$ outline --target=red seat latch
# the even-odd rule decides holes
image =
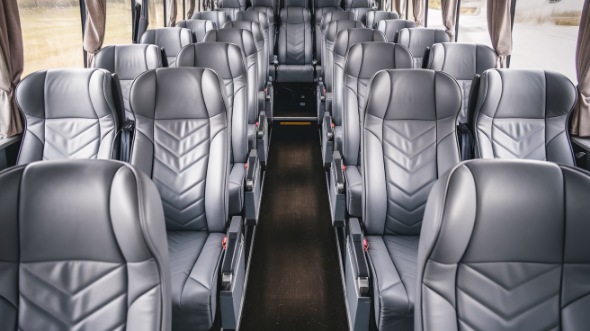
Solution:
[[[228,240],[227,236],[225,236],[222,241],[222,249],[225,251],[227,247],[227,242]]]
[[[363,241],[363,246],[364,252],[367,252],[369,247],[369,244],[367,240],[366,241],[366,237]]]

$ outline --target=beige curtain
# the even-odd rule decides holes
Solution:
[[[173,27],[176,25],[177,15],[177,0],[168,0],[170,1],[169,6],[169,18],[168,25],[169,27]]]
[[[413,4],[413,15],[417,26],[420,27],[424,25],[424,5],[426,0],[411,0]]]
[[[590,1],[586,0],[584,4],[579,30],[577,42],[576,59],[576,64],[578,83],[578,102],[573,114],[571,134],[583,137],[590,137],[590,13],[589,11]]]
[[[498,56],[498,68],[505,68],[507,64],[507,57],[511,54],[512,48],[512,42],[511,19],[510,10],[511,0],[487,0],[487,13],[488,29],[492,44],[495,51]]]
[[[195,0],[187,0],[187,7],[188,5],[187,12],[187,19],[191,19],[195,12]],[[200,8],[199,9],[200,11]]]
[[[106,20],[106,0],[85,0],[86,12],[86,19],[84,37],[84,48],[87,53],[87,67],[91,67],[95,55],[98,53],[102,46],[104,40]]]
[[[400,17],[400,18],[404,18],[402,17],[401,4],[402,0],[392,0],[392,10],[396,12]]]
[[[20,80],[23,69],[24,62],[24,58],[22,36],[17,0],[2,0],[0,3],[0,137],[10,137],[21,133],[23,129],[21,118],[14,99],[14,91],[16,86]]]
[[[455,26],[457,10],[457,0],[441,0],[442,15],[443,23],[446,29],[446,32],[450,38],[451,42],[455,40]]]

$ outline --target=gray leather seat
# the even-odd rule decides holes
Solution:
[[[555,162],[566,165],[574,165],[575,161],[568,132],[568,118],[576,103],[578,91],[571,81],[561,74],[549,71],[531,70],[515,70],[491,69],[484,72],[481,77],[475,112],[474,127],[477,155],[482,158],[497,158],[502,159],[511,158],[541,160]]]
[[[216,24],[212,21],[208,20],[194,19],[191,19],[178,22],[176,26],[178,27],[185,28],[191,30],[193,37],[193,42],[197,43],[202,42],[207,32],[213,30],[217,28]]]
[[[267,14],[264,12],[259,12],[255,10],[247,10],[247,11],[238,13],[238,21],[243,21],[257,23],[262,31],[264,39],[264,44],[266,48],[265,54],[267,55],[267,69],[268,71],[268,64],[272,62],[274,55],[275,34],[274,27],[274,20],[272,27],[273,31],[271,31],[271,28]],[[267,77],[269,75],[267,71]]]
[[[277,35],[276,26],[277,16],[276,1],[272,0],[251,0],[251,6],[246,11],[247,13],[251,12],[260,13],[265,13],[268,20],[269,34],[269,62],[272,62],[276,53],[276,33]]]
[[[416,28],[416,23],[412,21],[399,19],[392,19],[388,20],[383,20],[378,22],[376,26],[377,30],[383,33],[387,41],[397,43],[398,39],[399,31],[403,29],[412,28]]]
[[[497,57],[493,49],[485,45],[479,44],[464,43],[444,42],[433,45],[430,51],[429,62],[427,68],[438,71],[443,71],[447,73],[457,80],[462,90],[463,99],[462,110],[458,118],[458,123],[468,123],[467,105],[472,82],[475,75],[480,75],[486,70],[496,67]]]
[[[587,204],[590,199],[590,176],[588,172],[545,162],[472,160],[455,167],[435,185],[429,198],[424,219],[418,257],[418,271],[416,301],[416,330],[540,330],[586,330],[590,324],[590,277],[590,225],[590,213]]]
[[[313,58],[313,42],[311,20],[311,16],[307,6],[307,0],[285,0],[285,7],[280,11],[281,23],[278,41],[278,57],[277,78],[278,82],[313,82],[314,78],[314,68],[312,64]]]
[[[246,67],[241,49],[237,45],[221,42],[205,42],[186,46],[178,56],[178,67],[195,67],[208,68],[214,71],[225,86],[225,94],[227,98],[229,113],[231,119],[232,159],[233,166],[228,180],[229,194],[229,209],[230,215],[240,214],[244,205],[244,179],[246,175],[244,167],[248,157],[248,108],[247,104],[248,96],[247,86],[248,82]]]
[[[385,11],[370,11],[367,13],[366,20],[366,25],[367,27],[372,29],[376,29],[378,24],[382,21],[387,20],[399,19],[399,15],[395,12]]]
[[[216,10],[221,12],[225,12],[230,21],[234,21],[238,19],[238,13],[246,10],[246,0],[218,0],[218,4],[219,8]]]
[[[0,173],[0,234],[2,269],[0,320],[4,330],[142,330],[163,331],[170,330],[171,315],[170,304],[170,281],[164,217],[158,193],[148,177],[124,163],[101,160],[69,160],[67,161],[43,162],[14,167]]]
[[[333,89],[333,77],[334,55],[334,49],[336,40],[340,32],[348,29],[357,28],[364,28],[363,24],[357,21],[346,20],[332,21],[327,27],[325,33],[324,52],[325,50],[325,64],[323,68],[323,82],[328,93],[332,93]]]
[[[410,51],[414,58],[415,62],[415,68],[421,68],[427,63],[424,63],[424,58],[433,44],[443,42],[450,42],[449,37],[443,29],[421,28],[407,28],[399,31],[398,38],[398,43],[406,47]]]
[[[231,108],[227,103],[222,82],[212,70],[201,68],[164,68],[148,72],[137,78],[131,89],[131,106],[136,118],[136,130],[130,163],[145,173],[152,179],[160,193],[164,209],[168,239],[172,288],[172,326],[174,330],[210,330],[216,314],[218,277],[222,252],[222,243],[228,219],[228,195],[226,190],[232,149],[229,128],[230,119],[228,115]],[[208,44],[200,43],[196,47]]]
[[[256,65],[258,69],[258,91],[259,109],[263,111],[265,97],[265,93],[264,91],[267,85],[269,76],[268,71],[268,63],[267,46],[265,43],[265,39],[259,24],[260,23],[247,21],[233,21],[225,24],[224,29],[240,29],[250,31],[254,39],[257,55]],[[265,14],[261,13],[259,14],[263,15]]]
[[[249,146],[254,147],[256,139],[256,122],[259,116],[258,89],[259,89],[258,78],[259,73],[258,64],[258,57],[259,55],[253,35],[250,31],[241,29],[227,28],[211,31],[205,38],[205,42],[213,42],[230,43],[238,46],[241,50],[245,65],[246,65],[247,81],[245,88],[247,92],[246,97],[247,102],[246,115],[248,126],[248,136]],[[217,67],[221,70],[227,70],[228,66],[226,63],[213,65],[208,61],[213,60],[218,61],[224,57],[214,59],[208,59],[204,61],[202,66],[212,69],[217,72]],[[225,74],[218,73],[222,79],[226,79]],[[232,59],[228,59],[240,62],[239,59]],[[201,62],[198,58],[196,62]]]
[[[344,10],[355,14],[354,19],[366,25],[367,21],[366,20],[368,12],[373,11],[373,3],[369,0],[344,0]]]
[[[167,27],[163,28],[151,29],[145,31],[141,38],[141,44],[153,44],[163,49],[166,56],[167,66],[171,67],[175,66],[176,57],[183,47],[193,42],[193,37],[190,29],[176,27]]]
[[[215,28],[219,29],[219,28],[223,27],[224,24],[230,20],[226,13],[221,11],[205,11],[201,12],[197,12],[193,14],[192,19],[204,20],[208,20],[214,22],[215,24]]]
[[[132,119],[132,114],[129,107],[129,91],[133,80],[146,71],[163,67],[160,49],[156,45],[134,44],[129,45],[116,45],[103,47],[95,58],[93,64],[94,68],[101,68],[113,73],[117,74],[120,83],[122,96],[124,101],[125,115],[126,119]]]
[[[343,80],[342,109],[334,108],[334,117],[336,145],[340,149],[346,169],[345,173],[346,181],[346,203],[349,214],[355,216],[362,216],[362,184],[360,151],[362,123],[365,112],[365,108],[370,91],[369,86],[372,78],[378,71],[386,69],[396,69],[413,68],[412,55],[402,46],[385,42],[364,42],[353,45],[348,52],[344,68]],[[342,123],[337,123],[340,116]],[[400,102],[407,97],[403,97]],[[338,138],[341,134],[342,138]]]
[[[111,74],[104,69],[53,69],[33,73],[24,78],[16,89],[16,100],[26,123],[17,164],[23,164],[43,160],[76,159],[111,159],[117,157],[118,149],[116,136],[124,117],[124,112],[119,88]]]
[[[315,57],[319,64],[323,65],[323,59],[322,54],[323,50],[322,45],[322,32],[321,25],[324,15],[329,12],[343,12],[343,8],[341,6],[341,0],[313,0],[314,11],[315,31]]]
[[[342,11],[329,11],[323,15],[321,22],[320,28],[321,34],[321,47],[322,51],[321,56],[321,63],[326,63],[324,51],[325,47],[325,33],[327,28],[330,23],[334,21],[345,20],[354,20],[354,13]],[[323,74],[323,65],[322,67],[322,76]]]
[[[420,231],[424,214],[424,208],[430,191],[436,180],[459,162],[455,119],[461,108],[461,93],[457,82],[447,74],[428,70],[385,70],[376,74],[370,86],[364,124],[362,146],[362,174],[365,191],[362,216],[368,248],[367,254],[371,273],[375,323],[380,330],[413,330],[417,256]]]

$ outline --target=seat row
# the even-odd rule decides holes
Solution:
[[[415,63],[410,51],[401,45],[383,42],[381,36],[368,29],[350,28],[340,32],[334,49],[333,112],[325,114],[323,151],[329,142],[335,150],[327,164],[331,212],[343,249],[342,260],[350,325],[355,330],[367,330],[372,323],[380,330],[414,330],[414,308],[417,301],[417,288],[427,295],[429,291],[415,282],[419,274],[430,272],[418,268],[418,256],[427,199],[435,182],[465,158],[504,159],[528,159],[553,162],[567,166],[576,165],[566,126],[577,99],[576,86],[563,75],[549,71],[494,69],[497,60],[494,53],[488,46],[445,42],[432,45],[426,69],[414,69]],[[484,273],[494,279],[503,276],[491,269]],[[490,300],[490,309],[499,309],[502,302]],[[491,316],[492,323],[502,324],[502,316]],[[443,270],[431,271],[444,276]],[[457,206],[457,216],[463,208]],[[462,135],[472,138],[459,140]],[[435,294],[447,298],[446,293]],[[523,303],[518,309],[527,309]]]

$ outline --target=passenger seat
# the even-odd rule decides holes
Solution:
[[[321,26],[322,20],[325,14],[329,12],[342,12],[343,10],[341,6],[341,0],[312,0],[314,8],[314,17],[315,25],[314,23],[315,47],[315,58],[318,62],[319,65],[323,65],[322,50],[322,31]]]
[[[245,11],[249,14],[244,15],[253,15],[249,12],[261,13],[265,13],[268,20],[269,32],[269,63],[273,62],[276,51],[276,37],[277,21],[278,17],[276,5],[277,1],[273,0],[251,0],[251,6]]]
[[[446,331],[455,329],[480,330],[586,330],[590,324],[590,299],[589,295],[590,283],[590,210],[587,206],[590,199],[590,174],[579,169],[543,162],[473,160],[455,167],[435,184],[427,204],[418,253],[416,307],[416,330]]]
[[[116,159],[120,156],[117,136],[124,118],[124,109],[119,87],[111,73],[102,69],[52,69],[32,73],[22,80],[16,90],[16,100],[26,125],[23,135],[17,163],[20,165],[43,160],[80,159]]]
[[[477,75],[481,75],[486,70],[496,67],[497,57],[493,49],[485,45],[479,44],[443,42],[432,45],[430,52],[429,61],[427,68],[439,71],[443,71],[447,73],[457,80],[461,87],[463,96],[462,109],[457,119],[459,135],[459,141],[461,148],[461,155],[463,160],[473,158],[472,146],[473,144],[473,137],[471,133],[472,121],[473,114],[468,114],[468,103],[472,82]]]
[[[412,21],[405,20],[399,19],[392,19],[390,20],[385,20],[379,21],[376,27],[377,30],[383,33],[387,41],[390,42],[397,43],[398,39],[399,31],[405,29],[416,28],[416,23]]]
[[[414,310],[417,269],[418,246],[426,202],[432,187],[438,178],[459,163],[459,152],[457,143],[455,119],[461,108],[461,93],[457,82],[447,74],[428,70],[385,70],[376,74],[367,90],[370,91],[362,126],[362,147],[360,151],[362,160],[361,181],[364,188],[362,218],[363,228],[356,218],[350,218],[345,260],[345,278],[348,307],[359,307],[351,313],[352,319],[350,325],[368,326],[369,318],[373,318],[378,330],[414,330]],[[369,294],[374,302],[372,309]],[[374,316],[369,317],[370,310],[374,312]]]
[[[146,71],[163,67],[161,50],[156,45],[134,44],[129,45],[113,45],[102,48],[95,58],[93,65],[96,68],[101,68],[117,75],[120,83],[124,106],[126,119],[133,120],[129,104],[129,93],[132,82],[141,74]]]
[[[200,68],[164,68],[143,73],[131,86],[131,106],[136,118],[135,135],[130,162],[150,177],[160,193],[164,209],[170,257],[170,269],[172,285],[172,330],[211,330],[217,314],[218,300],[225,300],[218,292],[219,275],[223,274],[222,290],[227,289],[226,279],[243,284],[244,268],[243,250],[235,251],[242,242],[242,218],[238,217],[229,218],[227,184],[229,179],[232,150],[230,127],[230,107],[225,97],[223,83],[212,70]],[[237,238],[237,248],[229,243],[224,247],[226,235],[228,239]],[[227,302],[220,303],[222,320],[228,307]],[[223,263],[222,258],[235,260],[235,264]],[[208,43],[199,43],[197,47]]]
[[[476,147],[476,156],[481,158],[512,159],[530,159],[554,162],[574,167],[575,161],[568,132],[568,119],[575,106],[577,98],[577,90],[574,84],[565,76],[556,72],[538,70],[498,69],[489,69],[482,74],[476,100],[472,103],[475,107],[474,127]]]
[[[246,10],[246,0],[219,0],[218,3],[219,9],[218,7],[216,11],[225,12],[230,21],[234,21],[238,19],[238,13]]]
[[[285,7],[281,11],[281,23],[278,42],[278,64],[276,67],[276,73],[277,81],[282,82],[314,82],[313,51],[313,39],[311,31],[311,16],[308,7],[307,0],[285,0]]]
[[[398,40],[397,42],[405,47],[410,51],[414,58],[415,64],[415,68],[423,68],[429,62],[424,58],[427,58],[429,51],[433,44],[450,41],[448,34],[443,29],[421,28],[407,28],[399,31]]]
[[[197,12],[193,14],[192,19],[204,20],[208,20],[213,22],[215,24],[215,28],[218,29],[222,28],[224,24],[230,20],[226,13],[222,11],[204,11],[202,12]]]
[[[367,16],[368,12],[375,10],[375,4],[370,0],[344,0],[344,10],[354,14],[354,19],[366,25],[367,23]]]
[[[176,57],[183,47],[193,42],[193,37],[190,29],[176,27],[167,27],[163,28],[151,29],[145,31],[141,38],[141,44],[153,44],[163,49],[167,60],[165,65],[169,67],[174,67],[175,65]]]
[[[264,35],[264,44],[266,48],[267,60],[266,66],[268,71],[268,64],[272,63],[274,56],[275,35],[276,35],[274,24],[270,25],[269,18],[265,12],[260,12],[253,10],[247,10],[247,11],[238,13],[238,17],[237,21],[242,21],[249,22],[258,23]],[[267,71],[267,77],[269,74]]]
[[[125,163],[102,160],[68,160],[66,161],[42,162],[10,168],[0,173],[0,259],[2,263],[2,280],[0,287],[2,302],[1,322],[3,330],[120,330],[124,328],[151,331],[169,331],[171,324],[171,297],[168,250],[161,201],[154,184],[142,173]]]
[[[366,24],[367,28],[374,29],[376,29],[378,24],[382,21],[387,20],[399,19],[399,15],[395,12],[385,11],[370,11],[367,13]]]
[[[186,28],[192,31],[193,38],[194,43],[202,42],[207,32],[213,30],[217,28],[215,22],[208,20],[191,19],[178,22],[176,26],[182,28]]]

